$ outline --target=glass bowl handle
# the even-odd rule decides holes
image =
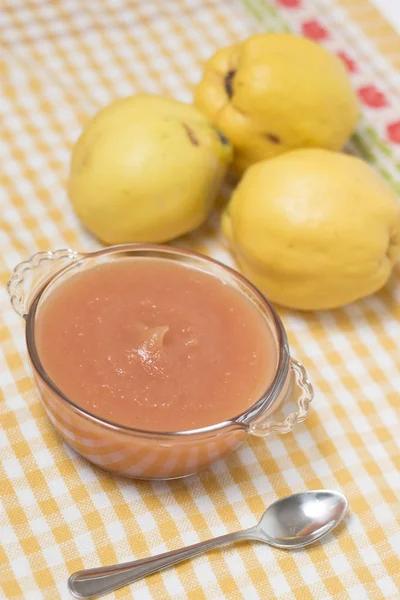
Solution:
[[[282,421],[272,421],[260,419],[254,423],[249,428],[249,433],[256,436],[263,437],[268,435],[273,432],[283,434],[291,432],[295,425],[303,421],[307,418],[309,411],[311,402],[314,396],[314,392],[306,371],[302,363],[292,358],[290,359],[291,379],[291,383],[286,396],[291,396],[296,402],[296,410],[292,412]]]
[[[84,255],[69,249],[61,249],[56,251],[45,251],[34,254],[29,260],[22,262],[15,267],[13,274],[7,285],[7,289],[13,309],[20,316],[25,318],[29,310],[30,303],[35,293],[44,283],[62,269],[64,262],[70,263],[78,260],[84,258]]]

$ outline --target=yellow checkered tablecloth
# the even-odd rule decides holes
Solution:
[[[197,477],[169,482],[146,483],[115,478],[92,466],[59,441],[32,387],[25,354],[23,324],[11,310],[3,286],[0,292],[0,598],[31,600],[70,598],[65,581],[77,569],[147,556],[255,524],[266,505],[278,498],[299,490],[329,487],[340,489],[349,496],[352,511],[336,533],[307,551],[289,553],[254,544],[244,544],[211,553],[121,590],[108,597],[144,600],[204,600],[276,598],[282,600],[357,600],[400,599],[400,303],[400,268],[387,288],[377,295],[339,311],[304,315],[281,310],[294,354],[305,362],[316,389],[313,411],[307,422],[285,437],[249,440],[233,455]],[[343,56],[363,103],[363,120],[349,147],[371,161],[392,186],[398,186],[400,162],[400,122],[398,75],[400,41],[365,0],[5,0],[0,5],[1,48],[0,53],[0,214],[1,282],[4,286],[14,265],[39,250],[66,247],[89,250],[98,244],[80,226],[64,192],[70,149],[87,117],[116,98],[142,90],[167,93],[190,102],[192,83],[199,79],[202,62],[218,48],[259,31],[290,29],[316,39]],[[232,264],[212,221],[198,233],[179,242]]]

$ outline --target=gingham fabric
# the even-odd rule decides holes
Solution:
[[[5,290],[1,287],[0,369],[0,598],[21,600],[68,599],[67,578],[74,570],[144,557],[253,525],[269,503],[290,493],[317,488],[336,488],[348,495],[352,511],[333,535],[305,551],[289,553],[250,542],[213,552],[122,589],[107,597],[144,600],[204,600],[276,598],[282,600],[371,600],[400,598],[400,323],[400,270],[398,266],[389,285],[379,294],[338,311],[304,315],[281,310],[294,355],[304,361],[317,391],[311,417],[291,435],[248,440],[237,452],[200,475],[186,480],[150,483],[115,478],[90,465],[61,442],[49,422],[32,385],[27,366],[23,323],[11,310]],[[290,29],[321,42],[344,59],[363,106],[363,118],[349,148],[372,162],[390,184],[398,189],[400,161],[399,38],[365,0],[2,0],[0,11],[1,44],[0,57],[0,279],[3,287],[14,265],[39,250],[69,247],[79,250],[95,249],[98,243],[85,232],[71,209],[65,189],[71,147],[88,117],[116,98],[143,90],[168,94],[190,102],[191,88],[200,77],[202,62],[220,47],[261,31]],[[216,231],[214,218],[201,231],[178,242],[233,264]]]

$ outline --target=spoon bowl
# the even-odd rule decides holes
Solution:
[[[320,539],[335,528],[342,520],[348,509],[348,500],[341,492],[330,490],[317,490],[294,494],[273,503],[267,508],[258,524],[248,529],[224,535],[186,547],[144,559],[103,567],[78,571],[69,578],[68,587],[73,596],[77,598],[92,598],[100,596],[156,572],[220,546],[244,540],[259,541],[280,549],[294,549],[304,547]]]
[[[293,494],[270,505],[264,513],[258,525],[258,529],[263,533],[260,541],[264,541],[275,547],[283,549],[292,549],[301,548],[314,542],[334,529],[344,517],[348,509],[348,500],[343,494],[337,491],[323,490],[318,490],[311,492]]]

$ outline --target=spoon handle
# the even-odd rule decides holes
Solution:
[[[197,543],[187,547],[139,560],[108,566],[78,571],[71,576],[68,581],[68,587],[73,596],[77,598],[91,598],[103,595],[123,586],[134,582],[146,576],[215,548],[241,540],[260,539],[256,532],[257,527],[220,536],[216,538]]]

